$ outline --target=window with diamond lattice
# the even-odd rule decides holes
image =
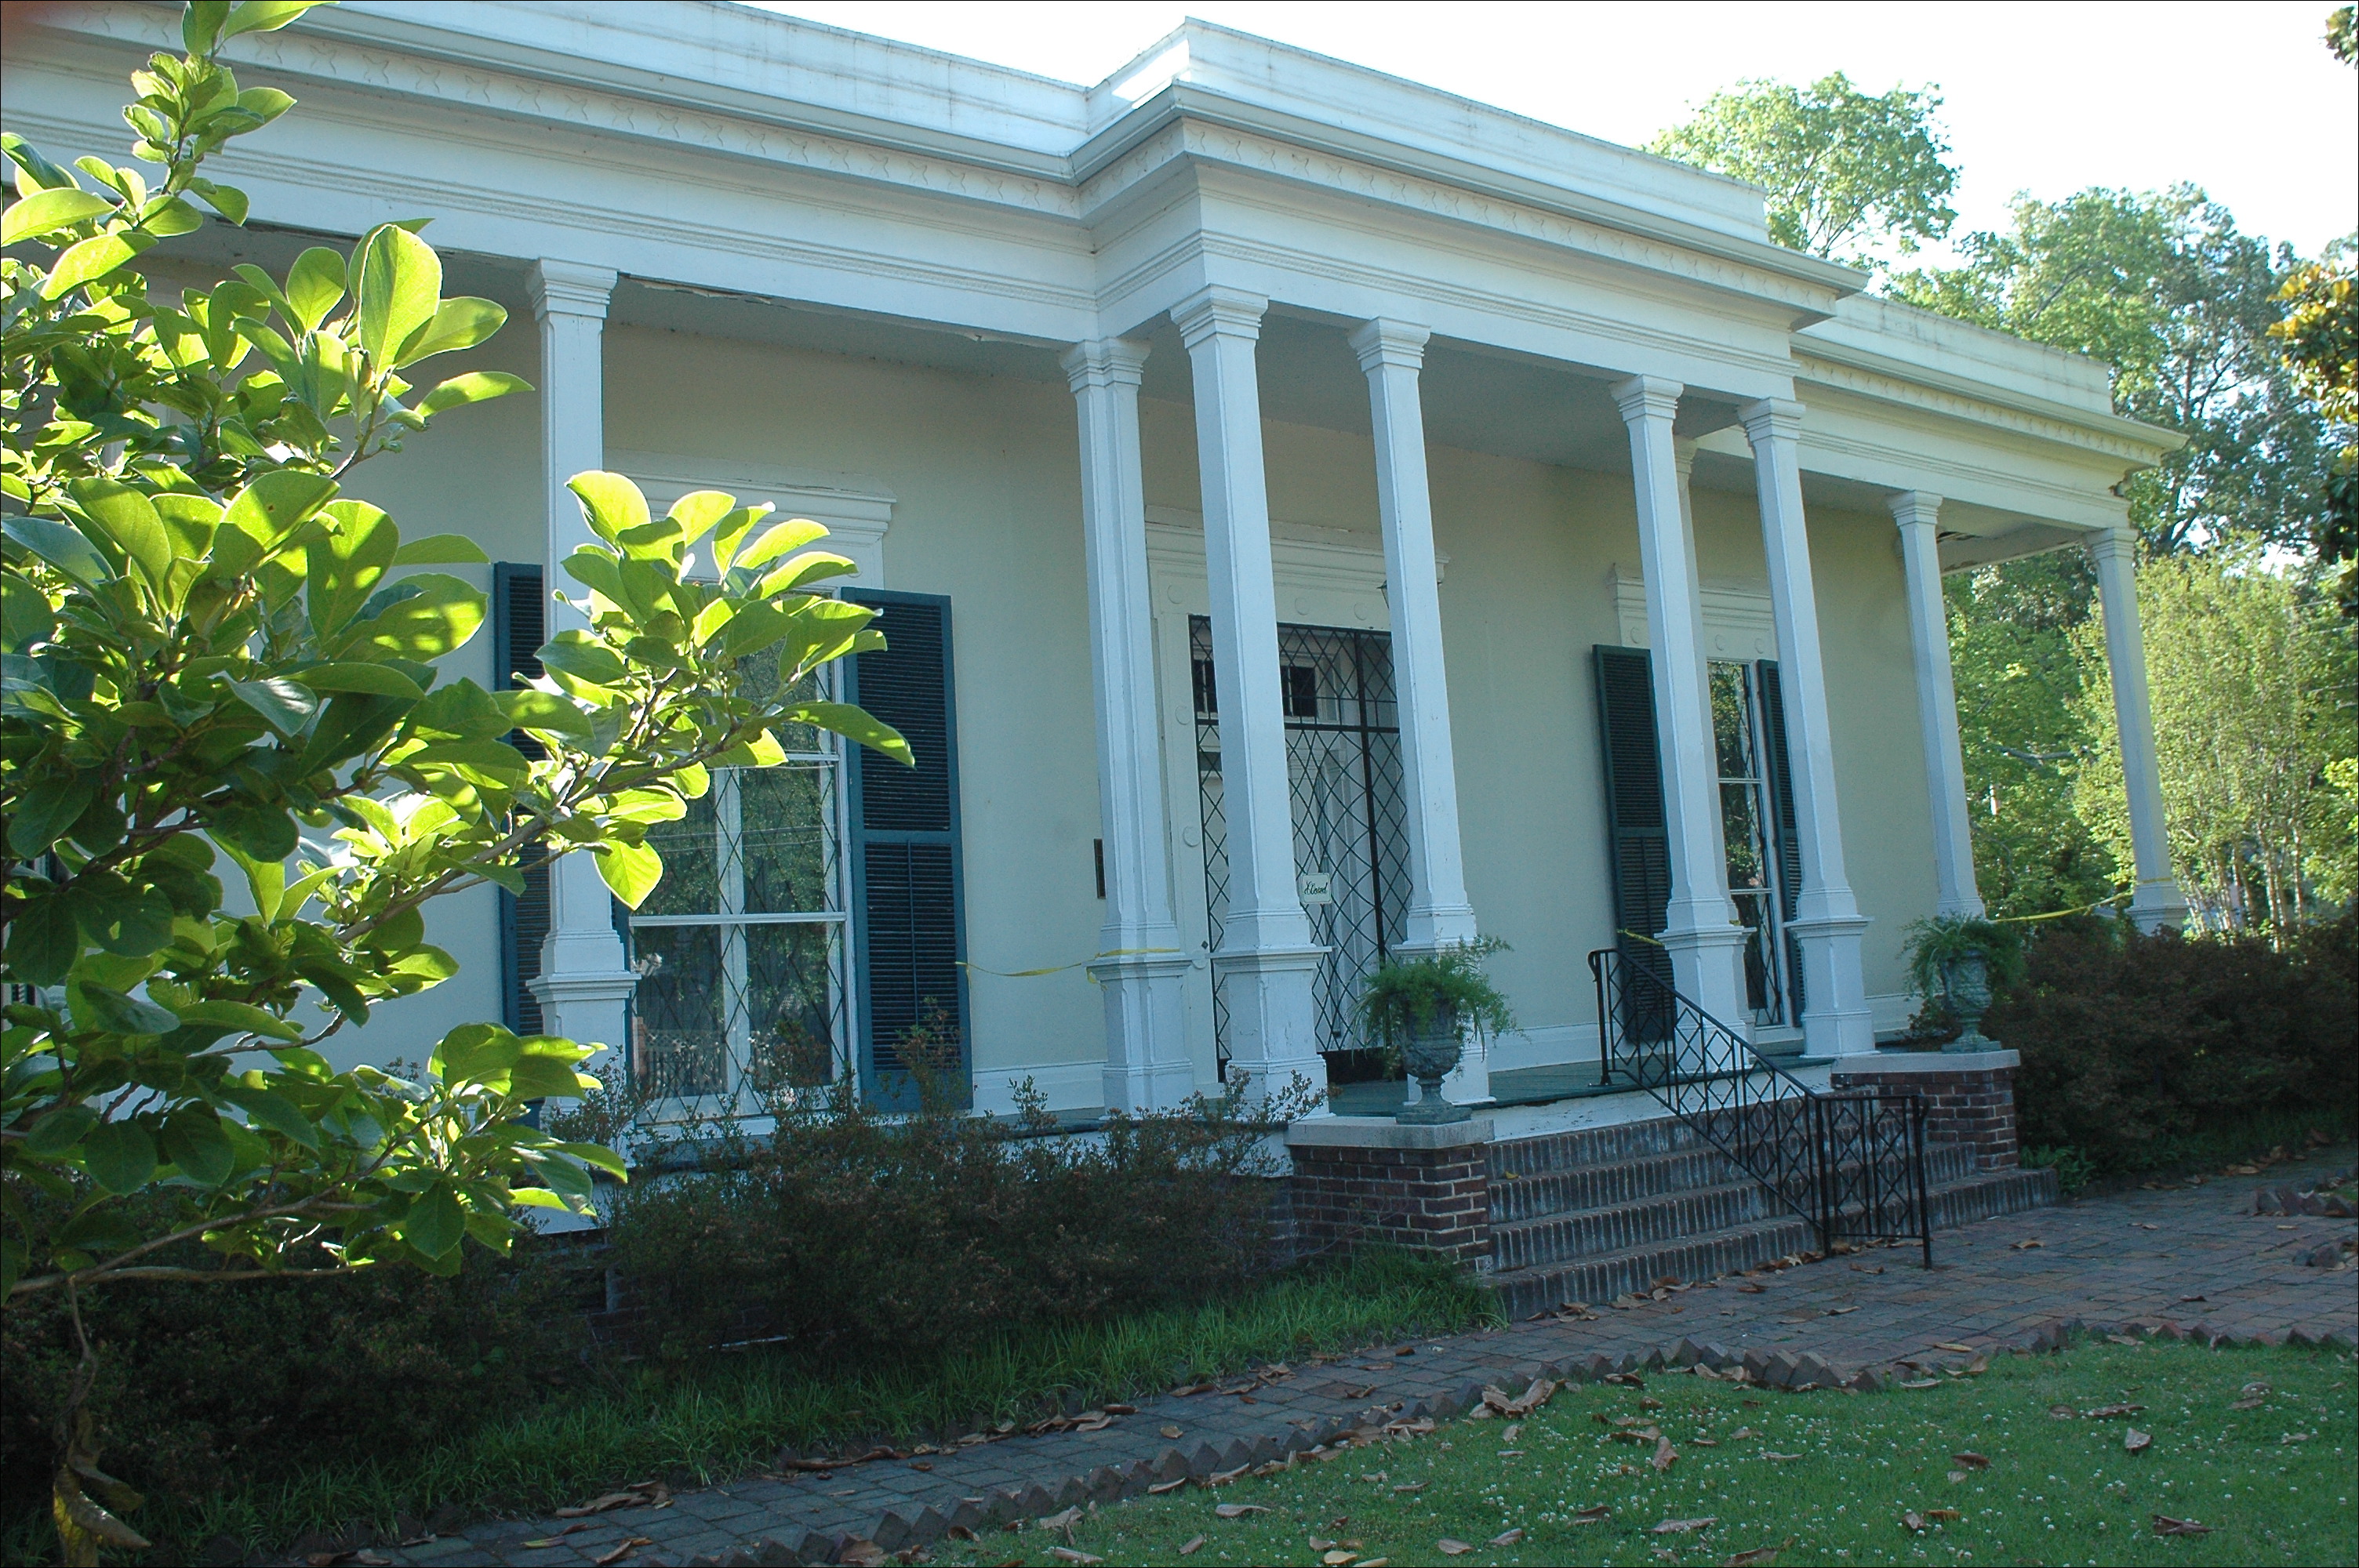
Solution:
[[[631,921],[634,966],[641,975],[635,1003],[634,1076],[658,1102],[723,1113],[751,1110],[767,1095],[825,1085],[838,1073],[846,1033],[845,918],[840,845],[841,742],[821,731],[799,726],[780,737],[789,760],[772,769],[715,769],[710,791],[679,820],[656,826],[648,839],[664,858],[665,876]]]
[[[1388,635],[1378,632],[1282,624],[1278,630],[1280,697],[1285,724],[1295,868],[1303,883],[1313,941],[1329,949],[1314,985],[1320,1040],[1335,1082],[1375,1075],[1378,1061],[1356,1012],[1361,986],[1402,935],[1408,896],[1406,804]],[[1190,621],[1209,937],[1216,952],[1223,937],[1228,879],[1217,698],[1208,619]],[[1214,985],[1214,1032],[1225,1071],[1227,1011],[1219,984]]]

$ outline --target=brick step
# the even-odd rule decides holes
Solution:
[[[1511,1266],[1505,1253],[1498,1254],[1499,1267],[1485,1279],[1511,1319],[1525,1317],[1575,1300],[1603,1306],[1620,1294],[1644,1291],[1663,1278],[1694,1282],[1756,1267],[1781,1257],[1813,1249],[1818,1243],[1814,1228],[1756,1187],[1761,1205],[1757,1218],[1690,1235],[1647,1241],[1610,1254]],[[1929,1189],[1931,1227],[1938,1232],[1980,1219],[2053,1205],[2058,1191],[2053,1171],[2009,1170],[1967,1176]],[[1504,1227],[1509,1236],[1530,1227]]]
[[[1549,1214],[1492,1227],[1495,1268],[1509,1271],[1607,1257],[1652,1246],[1668,1246],[1789,1217],[1790,1212],[1768,1188],[1740,1175],[1712,1186],[1649,1195],[1634,1202]]]
[[[1491,1177],[1490,1215],[1494,1227],[1638,1204],[1650,1198],[1706,1190],[1750,1181],[1748,1173],[1711,1145],[1700,1141],[1694,1146],[1666,1154],[1644,1155],[1620,1162],[1571,1169],[1559,1168],[1526,1174],[1495,1169]],[[1929,1143],[1926,1150],[1928,1187],[1961,1180],[1973,1173],[1973,1152],[1963,1144]]]
[[[1506,1174],[1519,1178],[1632,1162],[1636,1160],[1708,1148],[1702,1138],[1667,1112],[1658,1116],[1602,1127],[1500,1140],[1489,1147],[1489,1170],[1494,1181]]]

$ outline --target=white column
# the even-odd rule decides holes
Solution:
[[[1831,720],[1799,463],[1801,405],[1772,398],[1747,405],[1738,411],[1755,454],[1757,494],[1779,657],[1780,685],[1802,874],[1796,917],[1788,925],[1800,950],[1805,992],[1803,1024],[1807,1052],[1841,1058],[1875,1049],[1873,1017],[1865,997],[1860,938],[1869,922],[1861,915],[1845,871],[1837,801]]]
[[[1682,384],[1664,378],[1638,375],[1611,388],[1629,431],[1643,572],[1646,588],[1658,746],[1665,800],[1671,884],[1666,927],[1658,936],[1669,952],[1678,989],[1729,1028],[1750,1035],[1740,958],[1745,937],[1728,894],[1726,863],[1720,838],[1717,760],[1700,633],[1700,597],[1692,540],[1680,498],[1672,428]]]
[[[1266,297],[1216,286],[1197,294],[1170,312],[1191,357],[1201,500],[1204,521],[1229,874],[1223,941],[1212,962],[1226,1007],[1232,1071],[1254,1078],[1257,1090],[1281,1090],[1297,1073],[1323,1093],[1325,1067],[1318,1050],[1313,981],[1327,950],[1312,943],[1297,881],[1276,629],[1276,601],[1256,367],[1256,346]]]
[[[1891,496],[1889,505],[1897,525],[1904,569],[1935,856],[1938,914],[1979,919],[1986,909],[1977,889],[1938,546],[1937,520],[1941,497],[1923,491]]]
[[[545,588],[552,593],[583,591],[564,574],[560,564],[578,546],[595,540],[566,481],[578,472],[603,467],[603,326],[616,274],[609,268],[544,258],[528,274],[529,294],[541,331],[540,390],[547,536]],[[613,898],[587,852],[560,858],[550,868],[549,932],[543,945],[541,973],[530,985],[542,1005],[544,1029],[553,1034],[620,1049],[625,1042],[625,1006],[636,984],[612,920]],[[548,633],[586,624],[577,611],[552,598],[545,606]]]
[[[1137,398],[1147,343],[1107,339],[1076,345],[1061,360],[1076,399],[1081,447],[1085,554],[1097,713],[1098,760],[1106,905],[1098,960],[1089,967],[1102,989],[1107,1027],[1103,1102],[1109,1109],[1170,1109],[1195,1089],[1185,1034],[1184,979],[1192,957],[1182,949],[1171,900],[1153,660]]]
[[[2089,547],[2096,566],[2130,821],[2136,881],[2129,911],[2138,928],[2148,933],[2181,926],[2188,909],[2175,879],[2154,741],[2148,684],[2136,598],[2135,536],[2125,525],[2092,535]]]
[[[1415,956],[1472,942],[1477,935],[1476,919],[1465,892],[1419,382],[1428,329],[1378,319],[1362,324],[1348,339],[1369,382],[1380,514],[1385,546],[1391,650],[1407,806],[1410,889],[1400,953]],[[1489,1100],[1487,1059],[1470,1040],[1467,1055],[1444,1087],[1447,1097],[1461,1104]]]

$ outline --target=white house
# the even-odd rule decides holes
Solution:
[[[2175,919],[2119,482],[2174,438],[2111,413],[2104,366],[1866,296],[1861,274],[1769,244],[1758,189],[1299,49],[1192,21],[1091,88],[702,0],[352,0],[229,49],[244,81],[288,89],[300,108],[221,157],[254,218],[179,241],[168,285],[426,215],[457,291],[505,301],[512,325],[473,358],[539,389],[444,421],[353,480],[413,533],[467,532],[495,557],[495,628],[451,662],[486,685],[506,679],[537,645],[551,567],[584,532],[564,479],[601,466],[632,475],[658,500],[717,487],[833,528],[892,642],[842,682],[919,747],[915,773],[809,741],[789,769],[729,780],[668,841],[665,885],[625,921],[585,862],[561,863],[543,900],[463,895],[433,918],[465,972],[338,1045],[412,1058],[452,1022],[485,1016],[627,1046],[641,1081],[708,1104],[777,1075],[810,1083],[845,1062],[877,1087],[922,1023],[995,1109],[1028,1076],[1060,1111],[1170,1104],[1237,1071],[1355,1076],[1354,984],[1380,957],[1488,935],[1522,1028],[1452,1079],[1457,1099],[1534,1098],[1596,1071],[1592,950],[1658,938],[1683,992],[1774,1054],[1858,1056],[1907,1021],[1901,931],[1932,912],[1978,910],[1940,589],[1944,570],[2064,546],[2096,556],[2130,788],[2142,925]],[[53,155],[122,151],[125,75],[177,37],[176,7],[119,2],[55,9],[10,38],[5,119]]]

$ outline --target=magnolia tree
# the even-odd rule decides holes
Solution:
[[[776,764],[783,726],[818,725],[908,761],[902,739],[854,708],[800,697],[827,661],[883,644],[867,610],[812,591],[853,563],[810,546],[825,531],[702,492],[656,517],[627,479],[592,471],[571,481],[596,540],[566,560],[578,622],[538,651],[545,675],[506,691],[443,677],[436,663],[479,630],[486,599],[462,577],[408,568],[485,561],[462,535],[404,539],[390,515],[341,492],[349,470],[464,406],[527,388],[514,376],[474,371],[424,386],[427,362],[487,340],[506,319],[493,301],[441,296],[441,264],[413,222],[375,228],[346,253],[310,249],[280,277],[253,266],[171,301],[151,294],[138,258],[206,220],[244,221],[247,198],[199,174],[207,155],[289,109],[285,92],[239,86],[217,52],[232,37],[285,26],[312,0],[189,5],[182,57],[158,54],[133,79],[134,168],[82,157],[69,169],[8,134],[14,185],[0,268],[0,430],[5,430],[5,708],[0,708],[0,810],[6,817],[5,1082],[0,1082],[0,1288],[8,1302],[141,1280],[237,1281],[396,1263],[455,1273],[465,1244],[508,1249],[529,1206],[586,1210],[595,1171],[624,1174],[613,1152],[536,1130],[527,1106],[594,1086],[577,1067],[594,1047],[473,1022],[444,1036],[419,1078],[332,1066],[317,1047],[386,1003],[447,980],[458,965],[424,938],[428,901],[488,882],[520,891],[527,863],[588,852],[616,895],[636,907],[663,873],[648,827],[680,817],[716,768]],[[61,1422],[56,1515],[70,1561],[141,1541],[111,1512],[136,1501],[97,1468],[82,1403],[92,1362],[85,1340],[82,1378]],[[251,914],[228,906],[223,878],[242,884]]]

